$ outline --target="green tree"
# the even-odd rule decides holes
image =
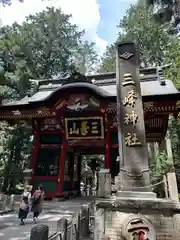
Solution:
[[[160,64],[164,62],[167,46],[171,42],[171,38],[163,27],[163,26],[158,23],[154,20],[152,12],[148,10],[145,4],[144,5],[141,1],[135,5],[131,5],[127,11],[125,15],[118,26],[119,32],[117,39],[117,41],[134,41],[139,49],[141,64],[144,67]],[[102,59],[101,71],[110,71],[115,70],[115,45],[113,44],[112,46],[108,47]]]
[[[15,23],[10,27],[5,27],[0,29],[0,34],[2,41],[0,47],[4,65],[3,67],[7,67],[14,71],[14,65],[18,65],[27,75],[27,79],[32,78],[36,79],[41,78],[56,78],[60,76],[65,76],[69,73],[70,65],[75,61],[78,65],[80,61],[83,66],[83,71],[91,71],[97,60],[97,55],[94,49],[94,43],[82,42],[83,32],[78,31],[78,27],[70,23],[70,16],[62,13],[61,9],[47,8],[46,10],[35,15],[30,15],[22,25]],[[9,51],[4,52],[4,48]],[[19,74],[23,73],[21,70]],[[6,63],[7,59],[9,63]]]
[[[107,46],[105,53],[103,55],[102,60],[99,71],[102,72],[114,72],[115,70],[116,61],[115,60],[116,56],[114,55],[116,55],[116,51],[115,44],[111,44],[110,46]]]
[[[179,70],[180,66],[180,57],[179,53],[180,49],[180,39],[176,37],[173,37],[171,40],[171,44],[168,44],[165,56],[165,64],[171,64],[171,66],[166,70],[165,74],[166,78],[171,79],[175,85],[177,89],[180,89],[180,74]]]
[[[166,175],[168,171],[169,167],[167,159],[167,155],[165,151],[158,151],[154,159],[151,160],[153,160],[150,165],[150,172],[151,180],[152,184],[154,184],[163,180],[163,175]],[[154,189],[159,196],[164,197],[164,186],[162,185],[156,185]]]
[[[175,38],[171,45],[167,48],[166,56],[165,61],[166,59],[166,63],[171,64],[170,68],[167,69],[165,74],[167,79],[171,79],[177,88],[180,89],[180,75],[179,71],[180,65],[180,58],[179,54],[180,48],[180,40]],[[177,115],[175,119],[172,115],[169,120],[169,124],[168,128],[170,133],[172,145],[174,164],[178,182],[178,186],[180,186],[180,117],[178,116]]]
[[[83,32],[79,32],[77,26],[70,23],[70,16],[63,14],[61,10],[52,8],[47,8],[47,10],[41,12],[35,15],[30,15],[22,25],[15,23],[9,29],[6,27],[1,29],[1,33],[2,37],[9,39],[13,39],[11,47],[15,59],[23,59],[23,62],[26,67],[26,71],[28,71],[32,78],[50,78],[68,74],[67,73],[72,60],[72,54],[79,46],[80,42]]]
[[[180,1],[178,0],[146,0],[147,4],[148,8],[149,7],[153,6],[155,10],[155,11],[154,15],[156,20],[161,23],[168,22],[169,22],[174,19],[175,21],[175,26],[177,26],[180,22]]]
[[[96,71],[97,67],[97,66],[99,63],[98,55],[95,50],[95,43],[90,43],[87,41],[84,42],[83,41],[77,50],[73,55],[73,61],[78,70],[83,74],[91,73],[92,72]]]

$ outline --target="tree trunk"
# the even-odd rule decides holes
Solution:
[[[10,151],[10,152],[7,163],[6,163],[4,171],[4,179],[3,181],[2,192],[7,192],[8,190],[10,177],[9,179],[10,175],[10,173],[12,161],[14,153],[14,149],[13,147]]]

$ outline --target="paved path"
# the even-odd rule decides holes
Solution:
[[[79,212],[81,205],[88,202],[88,200],[84,198],[75,198],[77,199],[68,200],[64,202],[45,202],[44,209],[43,213],[40,215],[38,224],[39,223],[48,225],[50,229],[50,234],[54,233],[56,230],[56,224],[57,220],[63,216],[68,218],[72,218],[71,217],[74,212]],[[20,226],[17,212],[13,212],[15,213],[11,213],[4,215],[0,215],[0,240],[28,240],[30,237],[30,233],[32,226],[34,226],[32,219],[32,213],[29,213],[29,215],[25,222],[26,223],[24,226]]]

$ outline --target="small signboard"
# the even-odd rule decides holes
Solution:
[[[55,118],[47,118],[42,121],[40,121],[40,129],[41,131],[46,130],[59,130],[61,128],[60,121],[59,121]]]
[[[70,140],[75,139],[104,139],[104,124],[103,117],[82,117],[80,118],[65,118],[65,122],[66,138]]]

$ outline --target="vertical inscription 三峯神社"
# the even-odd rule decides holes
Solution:
[[[126,113],[124,119],[124,123],[127,124],[132,124],[135,129],[135,127],[138,119],[138,115],[137,115],[134,107],[135,107],[137,96],[136,92],[133,88],[132,90],[128,91],[127,96],[126,95],[123,101],[124,106],[130,107],[132,109],[130,113]],[[131,147],[140,146],[141,144],[138,138],[136,133],[131,133],[127,132],[126,134],[125,132],[125,143],[127,147]],[[121,85],[124,87],[126,86]],[[133,83],[132,85],[134,85]]]

